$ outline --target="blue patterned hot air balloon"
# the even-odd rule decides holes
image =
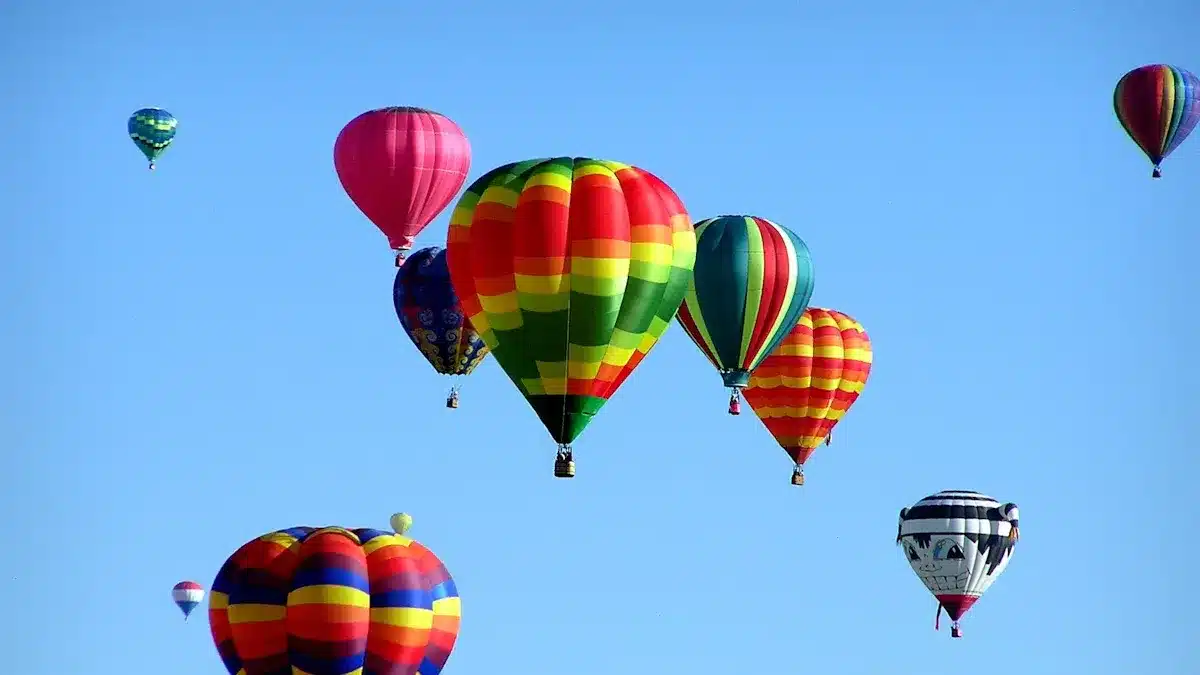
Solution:
[[[396,314],[409,337],[438,373],[454,376],[469,375],[486,356],[489,350],[466,316],[451,283],[444,248],[432,247],[419,250],[408,257],[397,272],[393,288],[393,297]],[[447,407],[458,408],[458,390],[461,385],[455,384],[447,399]]]
[[[176,118],[168,112],[159,108],[143,108],[132,114],[128,121],[128,133],[135,144],[149,161],[149,169],[153,170],[155,166],[155,161],[171,144],[175,135],[178,122]]]

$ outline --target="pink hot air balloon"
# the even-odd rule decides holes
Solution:
[[[341,182],[350,199],[387,237],[400,265],[406,252],[413,246],[415,236],[446,208],[464,184],[469,169],[471,154],[469,141],[456,123],[441,114],[416,107],[391,107],[366,112],[351,120],[339,134],[334,147],[334,165]]]

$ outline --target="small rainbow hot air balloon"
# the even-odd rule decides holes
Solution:
[[[171,144],[176,134],[178,120],[168,112],[160,108],[150,107],[135,111],[130,117],[127,123],[127,129],[131,139],[148,160],[150,171],[155,169],[155,162]]]
[[[1161,178],[1161,164],[1189,135],[1200,121],[1200,79],[1188,71],[1169,65],[1158,64],[1143,66],[1132,71],[1122,77],[1115,88],[1113,101],[1116,114],[1126,132],[1154,165],[1152,178]]]
[[[222,566],[211,587],[208,616],[214,642],[229,675],[277,673],[343,674],[356,673],[395,673],[439,675],[448,660],[459,633],[460,602],[455,583],[441,561],[428,549],[407,536],[371,529],[293,527],[264,535],[240,547]]]
[[[822,442],[828,444],[832,431],[863,390],[872,364],[871,343],[861,324],[843,313],[823,308],[808,308],[777,349],[768,356],[754,372],[744,393],[747,402],[795,464],[792,479],[794,485],[804,484],[803,465]]]
[[[186,621],[192,610],[202,602],[205,594],[203,587],[199,584],[193,581],[181,581],[174,586],[172,590],[172,597],[174,602],[184,614]]]
[[[391,107],[365,112],[350,121],[338,135],[334,148],[334,165],[340,181],[351,200],[385,235],[396,255],[396,266],[400,265],[413,244],[415,237],[449,205],[463,185],[470,167],[471,149],[467,137],[457,124],[442,114],[417,107]]]
[[[767,219],[753,216],[728,215],[696,222],[697,249],[694,273],[677,320],[691,339],[722,376],[724,385],[730,389],[729,414],[740,415],[739,391],[746,386],[753,371],[774,350],[796,323],[811,297],[814,281],[812,261],[807,245],[794,233]]]

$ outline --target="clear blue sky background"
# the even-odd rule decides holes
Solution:
[[[1196,366],[1184,350],[1194,336],[1200,138],[1183,144],[1158,182],[1111,114],[1111,87],[1126,69],[1159,61],[1200,70],[1199,4],[1176,0],[1151,11],[1126,2],[852,3],[804,11],[789,3],[643,3],[428,3],[13,2],[0,8],[3,281],[0,513],[11,526],[0,550],[0,629],[5,675],[220,674],[203,609],[184,625],[168,591],[184,577],[207,583],[240,543],[271,529],[309,523],[382,526],[396,509],[415,514],[414,534],[446,560],[464,596],[464,626],[446,675],[647,672],[900,674],[959,671],[1101,675],[1196,672],[1194,563]],[[847,310],[869,328],[877,360],[864,396],[809,466],[807,487],[790,487],[788,461],[754,416],[728,417],[718,376],[676,326],[577,443],[578,479],[551,479],[553,442],[493,360],[471,377],[457,413],[443,408],[445,385],[401,334],[389,300],[393,269],[385,240],[345,197],[332,167],[332,141],[357,113],[384,105],[425,105],[456,118],[474,142],[473,177],[503,162],[545,155],[589,155],[637,164],[665,178],[697,218],[742,211],[775,219],[807,239],[818,267],[814,304]],[[935,604],[893,544],[898,508],[942,488],[976,489],[1021,504],[1023,538],[1010,569],[967,617],[963,641],[932,629]],[[124,132],[127,114],[144,105],[164,106],[181,120],[176,143],[152,175]],[[422,246],[444,242],[445,213],[418,240]]]

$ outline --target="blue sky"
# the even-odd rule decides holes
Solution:
[[[1198,554],[1187,533],[1195,519],[1195,369],[1184,342],[1200,328],[1194,312],[1198,138],[1167,160],[1161,182],[1112,118],[1111,88],[1126,69],[1158,61],[1200,70],[1194,30],[1200,7],[1178,0],[1151,12],[1118,2],[936,3],[853,3],[802,11],[790,3],[699,5],[692,3],[467,3],[89,2],[7,3],[0,10],[5,161],[1,163],[5,323],[0,512],[12,524],[0,562],[0,627],[9,675],[220,674],[202,610],[184,625],[168,594],[185,577],[209,583],[224,558],[248,538],[299,523],[385,526],[393,510],[412,512],[415,536],[438,552],[457,578],[464,602],[464,630],[445,673],[821,672],[902,675],[956,669],[1100,675],[1191,671],[1185,643],[1200,632],[1187,568]],[[473,177],[503,162],[545,155],[590,155],[639,165],[672,184],[696,219],[730,211],[763,215],[796,231],[812,248],[817,274],[813,303],[849,312],[869,329],[877,359],[864,395],[809,465],[804,489],[790,487],[788,460],[753,416],[727,417],[719,377],[676,326],[576,443],[578,479],[552,480],[553,442],[493,360],[469,379],[459,411],[442,408],[445,385],[401,334],[389,300],[393,271],[386,242],[344,195],[332,167],[332,143],[343,124],[363,110],[386,105],[425,105],[457,119],[474,143]],[[976,489],[1021,506],[1023,537],[1011,567],[965,620],[963,641],[932,629],[935,605],[893,543],[898,508],[943,488]],[[144,105],[164,106],[180,119],[179,136],[153,175],[124,133],[127,114]],[[446,213],[417,242],[443,243]]]

